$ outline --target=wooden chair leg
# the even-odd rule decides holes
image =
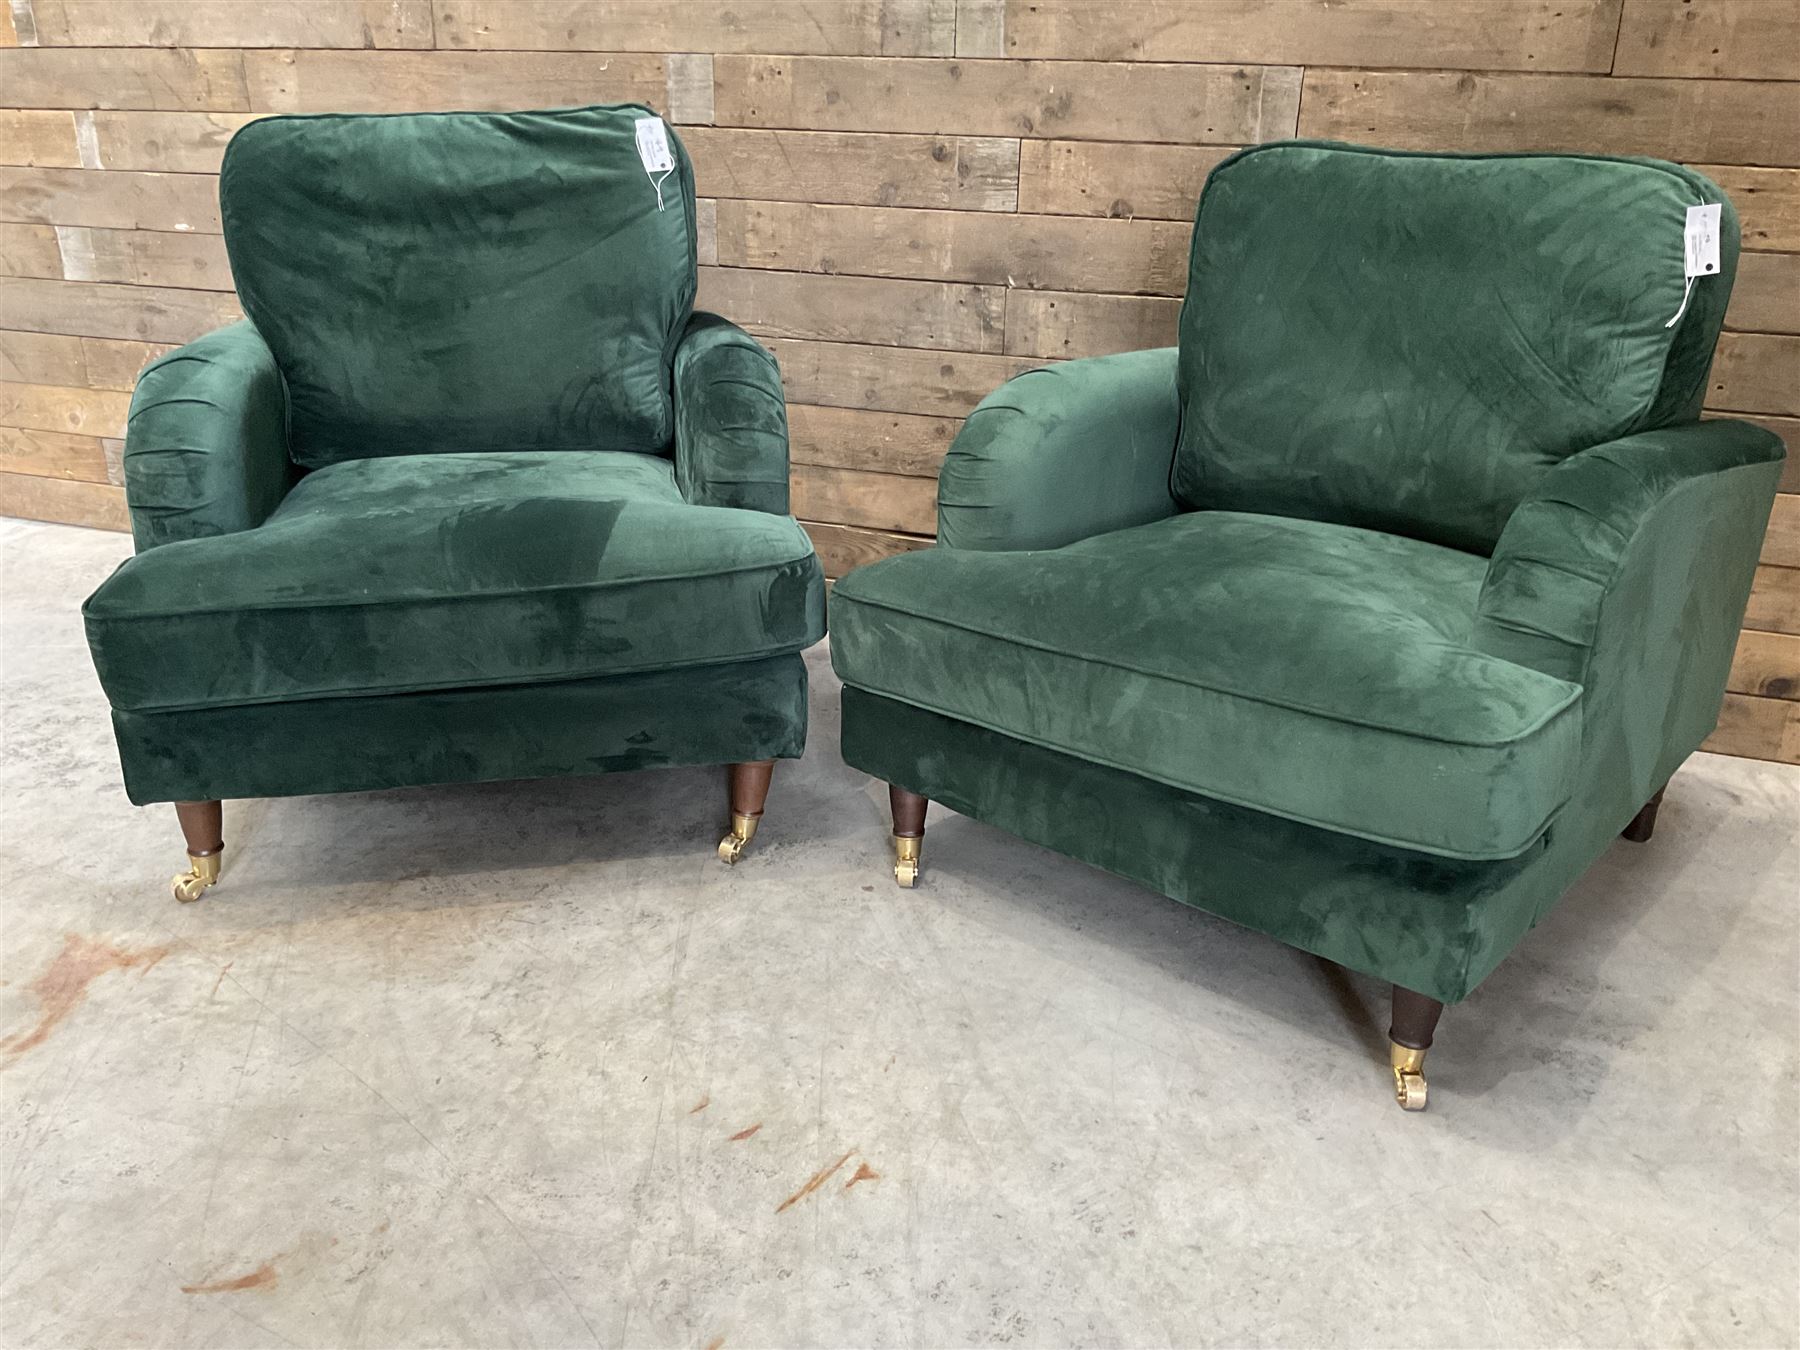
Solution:
[[[1642,843],[1650,840],[1654,832],[1658,811],[1667,787],[1654,794],[1621,833],[1621,838],[1636,843]]]
[[[1390,1057],[1397,1103],[1407,1111],[1423,1111],[1427,1104],[1427,1084],[1422,1072],[1426,1052],[1431,1045],[1435,1028],[1444,1008],[1444,1003],[1395,984],[1392,989],[1392,1015],[1390,1029]]]
[[[896,881],[902,888],[911,888],[916,885],[921,868],[923,838],[928,799],[891,783],[889,791],[893,830],[892,839],[895,853],[894,872]]]
[[[729,830],[718,845],[718,856],[726,865],[736,864],[756,833],[771,783],[774,760],[728,765],[728,794],[731,817]]]
[[[190,865],[189,871],[172,878],[172,889],[176,900],[186,903],[197,900],[206,889],[217,881],[220,872],[223,848],[222,831],[222,802],[215,800],[198,802],[176,802],[175,809],[184,837]]]

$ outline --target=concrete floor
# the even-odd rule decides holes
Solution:
[[[165,880],[182,860],[172,810],[127,804],[76,606],[130,546],[117,535],[0,520],[5,721],[3,957],[0,971],[0,1341],[8,1345],[693,1346],[955,1344],[1792,1345],[1800,1334],[1800,770],[1699,755],[1676,779],[1652,844],[1616,846],[1553,917],[1442,1027],[1430,1064],[1431,1112],[1405,1116],[1391,1104],[1382,1049],[1384,990],[1263,939],[956,816],[933,822],[922,889],[901,893],[887,879],[881,798],[837,759],[836,686],[819,650],[809,757],[779,771],[761,837],[735,871],[713,860],[724,804],[717,770],[228,804],[226,878],[196,906],[174,904]]]

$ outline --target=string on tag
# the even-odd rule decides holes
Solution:
[[[1664,324],[1665,329],[1672,328],[1678,323],[1685,313],[1691,296],[1696,278],[1690,274],[1686,280],[1681,304],[1674,316]]]
[[[674,172],[673,168],[666,170],[659,176],[652,176],[653,187],[655,191],[658,211],[665,209],[661,189],[662,182]]]

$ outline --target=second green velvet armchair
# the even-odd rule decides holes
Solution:
[[[189,343],[144,371],[133,399],[123,464],[137,552],[85,604],[88,639],[112,711],[128,795],[136,803],[176,801],[191,861],[175,892],[192,900],[219,875],[222,799],[729,763],[730,827],[718,851],[734,862],[755,832],[775,760],[801,754],[808,720],[802,651],[823,636],[823,580],[808,537],[787,513],[786,409],[773,356],[725,319],[695,312],[695,199],[691,163],[671,134],[666,172],[640,156],[635,132],[652,112],[628,105],[548,113],[282,117],[253,122],[230,142],[220,183],[225,235],[247,320]]]
[[[890,783],[898,879],[917,880],[928,798],[1394,985],[1391,1068],[1401,1106],[1425,1105],[1424,1056],[1443,1006],[1466,998],[1616,835],[1647,839],[1665,783],[1714,727],[1784,453],[1775,435],[1740,421],[1696,421],[1736,262],[1736,222],[1716,185],[1672,164],[1584,157],[1408,155],[1306,142],[1243,151],[1215,169],[1200,201],[1178,347],[1081,360],[1018,376],[979,405],[954,443],[939,479],[939,545],[851,572],[832,596],[833,663],[842,677],[845,760]],[[1684,287],[1683,228],[1687,206],[1724,204],[1722,270]]]

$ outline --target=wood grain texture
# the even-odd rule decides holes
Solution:
[[[1800,699],[1800,636],[1747,630],[1741,635],[1728,682],[1730,691],[1770,698]]]
[[[123,489],[116,486],[27,473],[0,472],[0,515],[48,521],[118,531],[129,531],[130,523]]]
[[[866,335],[871,317],[878,315],[885,336],[894,343],[914,347],[997,353],[1001,349],[1005,302],[1002,287],[851,277],[827,276],[720,267],[700,269],[699,307],[725,314],[756,335],[852,342]]]
[[[629,52],[690,51],[915,56],[953,55],[958,0],[734,0],[730,5],[677,5],[585,0],[435,0],[438,46],[451,49],[598,50]]]
[[[1007,355],[1055,358],[1079,358],[1174,344],[1181,301],[1174,299],[1061,292],[1007,291],[1005,333]]]
[[[1784,494],[1777,495],[1768,523],[1760,559],[1765,564],[1790,568],[1800,568],[1800,495]]]
[[[1727,327],[1743,331],[1788,334],[1800,334],[1800,253],[1768,253],[1746,252],[1740,255],[1738,273],[1726,319]]]
[[[300,0],[290,3],[252,3],[248,0],[30,0],[39,44],[81,47],[247,47],[412,48],[432,46],[432,18],[429,0]]]
[[[1800,336],[1727,332],[1721,334],[1712,369],[1707,406],[1716,409],[1797,417],[1800,412]]]
[[[51,431],[91,436],[123,436],[131,397],[121,392],[81,388],[0,382],[0,425],[33,430]]]
[[[0,424],[0,473],[17,473],[102,483],[110,481],[109,462],[104,439],[98,436],[20,428]]]
[[[812,540],[826,576],[835,579],[856,568],[896,554],[931,546],[932,540],[928,537],[801,519],[801,524]]]
[[[172,348],[165,344],[101,339],[52,333],[0,330],[0,380],[19,383],[129,391],[134,387],[138,372],[148,363]]]
[[[1008,379],[1044,363],[1034,360],[987,354],[913,349],[864,343],[766,339],[765,344],[777,355],[788,400],[793,402],[878,411],[962,418],[984,397]]]
[[[882,530],[920,534],[936,532],[936,481],[930,478],[800,464],[793,467],[790,482],[791,510],[799,518],[831,521]]]
[[[243,52],[245,96],[241,109],[268,113],[487,110],[564,107],[609,102],[635,102],[662,108],[668,92],[668,69],[664,57],[639,54],[571,52],[503,52],[278,50]]]
[[[233,292],[232,274],[221,235],[140,230],[97,229],[78,226],[56,226],[54,233],[60,249],[63,279],[74,281],[93,281]]]
[[[1800,569],[1764,566],[1757,569],[1744,624],[1745,629],[1800,635]]]
[[[77,169],[0,167],[0,220],[29,223],[218,234],[220,229],[217,178],[201,175],[120,172]]]
[[[1007,0],[1004,45],[1009,56],[1114,61],[1167,61],[1352,66],[1396,65],[1490,70],[1607,71],[1611,62],[1621,0],[1391,0],[1382,4],[1343,3],[1339,0],[1218,0],[1174,5],[1147,0]]]
[[[0,276],[50,278],[62,278],[62,264],[55,228],[44,225],[0,223]]]
[[[719,124],[861,131],[886,131],[1175,142],[1246,143],[1293,134],[1299,109],[1300,71],[1293,67],[1243,67],[988,60],[910,60],[885,58],[722,56],[715,61],[719,88],[716,118]]]
[[[994,137],[897,135],[695,127],[682,127],[679,133],[695,165],[696,178],[710,196],[722,198],[1012,212],[1018,205],[1020,145],[1017,139]]]
[[[1761,698],[1745,694],[1727,692],[1716,730],[1701,746],[1711,752],[1790,763],[1800,763],[1800,703],[1787,699]]]
[[[1451,147],[1464,151],[1551,150],[1640,155],[1741,165],[1800,166],[1800,83],[1756,83],[1734,80],[1632,79],[1590,76],[1307,69],[1300,135],[1419,149]]]
[[[13,108],[85,108],[228,111],[249,109],[242,52],[216,49],[24,47],[0,50],[0,99]]]
[[[1021,146],[1018,195],[1019,211],[1055,214],[1164,219],[1191,224],[1206,175],[1238,146],[1200,146],[1028,139]]]
[[[1800,170],[1704,164],[1693,166],[1721,187],[1731,199],[1739,215],[1743,246],[1747,249],[1800,251]]]
[[[75,113],[61,110],[0,109],[0,164],[72,168],[81,166],[75,131]],[[0,88],[0,98],[6,95]]]
[[[731,266],[807,272],[969,282],[1034,289],[1062,289],[1180,296],[1185,285],[1190,227],[1178,222],[1093,219],[741,201],[719,203],[719,262]]]
[[[962,421],[958,418],[926,416],[789,403],[790,462],[828,467],[851,468],[900,475],[934,477]]]
[[[0,277],[0,315],[8,323],[24,331],[180,344],[242,316],[234,296],[204,291]]]
[[[89,166],[109,169],[214,174],[219,171],[225,146],[237,129],[264,114],[246,113],[98,111],[81,114],[91,122],[96,164]]]
[[[1644,76],[1724,77],[1760,80],[1800,80],[1800,7],[1791,0],[1712,0],[1697,4],[1694,0],[1625,0],[1612,72],[1617,75]]]

